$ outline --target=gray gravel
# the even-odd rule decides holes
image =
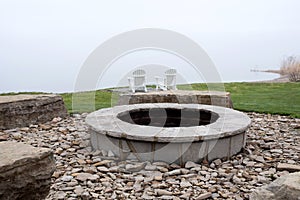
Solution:
[[[132,160],[120,161],[113,156],[112,152],[98,151],[93,152],[89,146],[89,136],[86,132],[86,127],[84,121],[85,114],[72,116],[66,119],[54,118],[52,122],[4,131],[0,132],[0,141],[11,140],[24,142],[35,146],[52,148],[55,153],[56,165],[57,169],[53,175],[51,191],[46,199],[157,199],[248,199],[251,192],[255,189],[269,183],[278,177],[300,169],[300,119],[295,119],[285,116],[248,113],[253,122],[247,134],[248,138],[245,149],[237,155],[226,161],[218,159],[209,164],[188,162],[184,167],[173,164],[169,164],[162,162],[140,162]]]

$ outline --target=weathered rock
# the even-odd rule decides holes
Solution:
[[[282,154],[283,153],[281,149],[271,149],[270,151],[271,153],[275,153]]]
[[[125,167],[125,169],[131,172],[137,172],[143,169],[144,169],[144,168],[146,165],[146,163],[139,163],[134,165],[130,164],[127,164]]]
[[[295,172],[297,173],[292,173],[281,177],[277,179],[273,182],[263,187],[258,189],[251,194],[250,199],[255,200],[280,200],[285,199],[294,200],[298,200],[300,196],[300,172]]]
[[[277,170],[286,170],[291,172],[300,171],[300,165],[296,165],[284,163],[279,163],[277,166]]]
[[[156,170],[157,168],[157,166],[151,164],[147,164],[145,167],[145,170],[152,171]]]
[[[183,188],[191,187],[193,185],[191,183],[185,180],[180,183],[180,187]]]
[[[185,164],[185,168],[189,169],[192,168],[197,167],[200,165],[198,164],[197,164],[191,161],[187,161]]]
[[[31,124],[43,123],[51,120],[56,117],[61,117],[63,118],[67,116],[67,112],[63,101],[61,96],[57,95],[14,95],[10,96],[0,96],[0,129],[9,129],[17,127],[22,127],[27,126]]]
[[[210,198],[212,194],[209,192],[201,194],[196,198],[194,199],[198,200],[202,200],[205,199]]]
[[[8,137],[9,137],[8,134],[5,134],[0,132],[0,142],[3,141],[7,141]]]
[[[95,174],[94,175],[89,173],[79,173],[77,174],[76,175],[76,179],[80,181],[93,180],[95,180],[99,178],[99,176]]]
[[[98,162],[94,164],[95,167],[104,165],[108,167],[109,165],[112,161],[110,160],[104,160],[99,162]]]
[[[84,191],[84,189],[80,186],[76,186],[74,190],[74,191],[78,196],[82,196],[81,195]]]
[[[44,199],[47,195],[50,189],[51,177],[55,169],[55,162],[53,158],[53,154],[50,149],[42,148],[36,148],[26,144],[14,142],[0,142],[0,199]]]
[[[103,166],[99,166],[101,167],[97,167],[97,170],[101,172],[105,172],[103,173],[109,172],[109,169]]]
[[[172,171],[166,173],[165,175],[168,176],[180,175],[181,174],[181,170],[180,169],[176,169]]]
[[[159,197],[158,198],[158,199],[167,200],[173,200],[174,198],[174,196],[164,195]]]
[[[165,195],[172,195],[173,193],[167,190],[160,189],[156,189],[155,192],[158,193],[156,194],[160,196]]]
[[[73,178],[73,176],[65,176],[61,177],[61,180],[65,182],[68,182],[72,180]]]
[[[141,198],[144,199],[148,200],[156,198],[153,196],[151,196],[146,193],[144,193]]]

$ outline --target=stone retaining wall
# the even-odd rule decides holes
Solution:
[[[120,94],[119,97],[118,105],[138,104],[143,103],[169,103],[192,104],[198,104],[213,105],[226,107],[233,108],[233,106],[229,92],[208,91],[174,90],[169,90],[167,91],[154,91],[146,93],[139,92],[137,93],[132,93]]]
[[[14,95],[10,96],[0,96],[0,129],[8,129],[27,126],[31,124],[43,123],[51,120],[55,117],[61,117],[63,118],[67,116],[67,111],[64,104],[62,97],[58,95]]]

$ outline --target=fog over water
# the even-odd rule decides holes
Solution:
[[[194,41],[203,48],[214,63],[223,82],[242,81],[253,81],[271,79],[279,76],[275,74],[250,72],[251,69],[279,69],[281,60],[287,56],[294,55],[299,55],[300,47],[299,37],[300,33],[300,0],[267,0],[263,1],[253,0],[240,1],[236,0],[203,0],[179,1],[169,0],[159,1],[153,0],[111,1],[47,0],[43,1],[33,0],[22,1],[10,0],[1,0],[0,5],[0,93],[7,92],[33,91],[56,92],[74,91],[77,76],[84,62],[95,49],[104,42],[114,36],[132,30],[144,28],[155,28],[171,30],[184,35]],[[152,50],[143,50],[126,55],[111,65],[106,74],[100,79],[96,88],[101,88],[126,85],[128,73],[138,66],[153,64],[177,68],[180,83],[205,82],[205,77],[195,75],[191,66],[183,60],[169,53]],[[156,66],[155,70],[147,69],[147,78],[149,83],[154,83],[154,75],[163,75],[165,68]]]

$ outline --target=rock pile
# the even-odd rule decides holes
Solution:
[[[51,191],[46,199],[165,199],[248,199],[252,192],[280,177],[298,169],[300,164],[300,119],[293,119],[285,116],[248,113],[253,122],[247,133],[247,143],[243,152],[234,156],[229,160],[223,160],[217,159],[210,163],[198,163],[188,162],[183,166],[161,162],[140,162],[132,160],[120,161],[111,152],[101,151],[92,151],[89,145],[89,137],[84,120],[85,115],[75,115],[66,119],[56,118],[48,123],[13,129],[0,132],[0,140],[6,140],[21,141],[35,146],[51,148],[54,152],[57,170],[53,173]]]

